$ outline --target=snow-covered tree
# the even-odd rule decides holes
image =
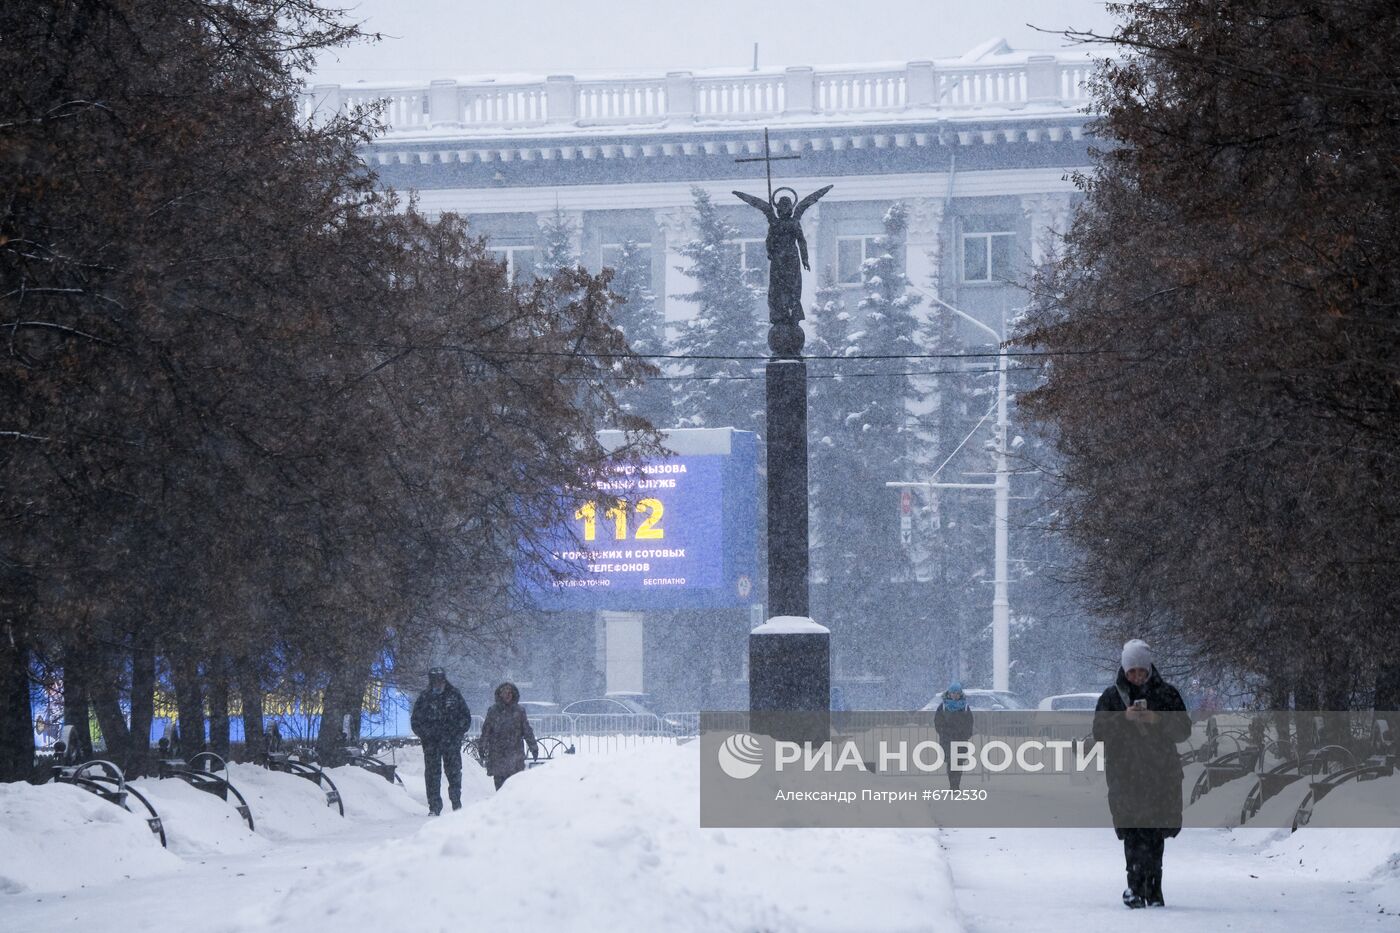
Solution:
[[[809,366],[808,413],[809,481],[809,518],[813,579],[822,580],[828,577],[828,558],[836,549],[836,529],[832,523],[833,501],[842,495],[841,475],[849,475],[851,458],[860,454],[841,442],[845,436],[845,417],[851,409],[851,394],[858,379],[846,375],[849,364],[829,360],[850,353],[851,313],[846,309],[843,289],[827,274],[816,292],[808,318],[811,337],[804,352],[815,360]]]
[[[825,287],[819,295],[828,308],[816,311],[818,338],[833,354],[849,360],[829,363],[831,378],[819,378],[815,395],[813,467],[821,542],[820,571],[826,582],[828,619],[849,665],[878,671],[888,664],[891,638],[911,628],[906,608],[890,601],[890,583],[909,577],[909,561],[900,540],[898,494],[885,487],[885,482],[909,478],[918,439],[911,423],[910,405],[923,394],[910,376],[910,360],[860,358],[920,352],[916,342],[918,296],[911,295],[904,269],[906,210],[897,203],[887,212],[876,255],[863,265],[861,295],[854,314],[830,313],[834,290]]]
[[[541,278],[549,279],[562,270],[571,270],[579,266],[579,259],[574,246],[577,233],[574,222],[557,207],[553,214],[541,224],[542,247],[536,267],[536,274]]]
[[[696,315],[683,325],[676,346],[677,352],[696,357],[687,367],[689,378],[675,381],[675,414],[679,425],[692,427],[733,427],[762,433],[764,421],[763,381],[753,377],[761,365],[756,358],[766,355],[766,321],[760,320],[760,299],[755,289],[746,282],[729,242],[737,237],[737,230],[723,219],[707,192],[697,187],[692,190],[699,236],[679,251],[691,264],[683,270],[696,281],[696,291],[673,296],[696,304]]]
[[[615,320],[633,352],[659,364],[658,355],[666,352],[663,317],[651,287],[651,259],[649,250],[629,238],[620,244],[615,264],[612,268],[611,290],[620,300],[615,312]],[[619,400],[623,409],[647,419],[659,427],[669,426],[672,416],[669,383],[663,379],[651,379],[644,384],[620,393]]]

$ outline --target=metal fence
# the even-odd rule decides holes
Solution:
[[[606,754],[651,745],[673,745],[699,734],[700,712],[669,713],[663,716],[647,714],[547,714],[531,716],[530,723],[536,738],[552,737],[560,740],[576,754]],[[474,721],[468,737],[480,737],[481,722],[479,718]]]

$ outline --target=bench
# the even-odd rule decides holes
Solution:
[[[148,814],[146,822],[152,833],[157,836],[163,848],[168,845],[161,818],[148,800],[135,789],[129,786],[120,767],[107,760],[95,759],[79,764],[60,764],[53,767],[52,780],[57,783],[64,783],[80,787],[133,813],[128,801],[133,798],[143,805]]]
[[[158,778],[163,779],[179,779],[202,791],[208,792],[230,803],[230,794],[236,799],[235,808],[246,823],[250,831],[255,831],[254,820],[246,800],[227,778],[227,761],[213,752],[201,752],[188,761],[180,758],[159,758]]]
[[[382,777],[391,784],[396,783],[403,787],[403,782],[397,773],[397,766],[393,763],[382,761],[358,747],[351,746],[344,749],[349,764],[369,771]]]
[[[333,781],[318,765],[295,757],[291,753],[278,751],[266,753],[265,765],[269,770],[292,774],[311,781],[323,789],[326,793],[327,806],[336,806],[341,816],[345,815],[341,796]]]
[[[1261,759],[1262,751],[1259,747],[1247,746],[1220,756],[1208,762],[1193,786],[1189,803],[1193,804],[1212,789],[1252,772]]]

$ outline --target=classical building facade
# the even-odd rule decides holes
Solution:
[[[541,225],[559,212],[572,223],[584,265],[599,269],[624,239],[650,245],[654,289],[670,322],[683,321],[691,311],[677,295],[693,290],[677,250],[693,237],[691,187],[706,188],[740,232],[738,262],[762,263],[763,218],[730,196],[730,190],[764,191],[762,163],[735,163],[762,153],[764,128],[770,129],[773,155],[801,157],[774,164],[777,179],[803,193],[829,183],[836,187],[805,219],[814,262],[803,293],[810,297],[824,275],[853,289],[889,204],[901,200],[910,210],[906,265],[911,282],[999,328],[1005,316],[1024,304],[1023,279],[1052,231],[1062,230],[1073,202],[1072,172],[1086,167],[1089,60],[1083,53],[1018,51],[995,39],[957,59],[854,66],[687,72],[618,77],[510,76],[437,80],[414,86],[370,84],[313,87],[304,98],[308,114],[382,102],[389,129],[371,144],[365,156],[387,186],[416,192],[423,211],[465,214],[516,275],[529,275],[540,246]]]
[[[706,189],[739,233],[733,255],[762,286],[764,220],[729,193],[765,191],[763,164],[737,161],[762,155],[766,128],[774,157],[796,157],[773,163],[775,181],[805,194],[828,183],[835,187],[804,219],[813,262],[803,286],[808,305],[821,282],[852,290],[847,309],[858,304],[862,262],[874,251],[888,207],[901,201],[910,216],[903,262],[913,288],[954,305],[998,332],[1026,302],[1025,279],[1067,222],[1076,197],[1071,175],[1088,167],[1091,60],[1082,53],[1022,51],[995,39],[957,59],[856,66],[775,68],[614,76],[491,76],[437,80],[419,85],[356,84],[311,87],[303,101],[310,117],[380,102],[389,128],[369,145],[364,156],[386,186],[415,194],[422,211],[462,213],[517,278],[531,276],[543,245],[543,227],[561,217],[571,224],[576,254],[593,270],[607,266],[624,240],[649,250],[652,286],[672,332],[694,312],[681,295],[695,290],[680,249],[695,238],[692,188]],[[646,626],[628,613],[578,623],[570,651],[593,656],[593,665],[554,662],[569,672],[518,671],[536,697],[570,700],[601,689],[662,690],[662,703],[676,709],[727,704],[734,697],[678,685],[707,662],[694,659],[704,640],[686,635],[684,625]],[[714,682],[741,683],[744,626],[740,621],[714,670]],[[865,669],[843,671],[837,644],[837,682],[871,684],[868,704],[895,702],[878,691],[885,675]],[[958,319],[955,331],[970,348],[989,343],[986,331]],[[943,314],[934,301],[923,300],[920,315]]]

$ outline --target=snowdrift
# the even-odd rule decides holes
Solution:
[[[132,782],[132,786],[150,801],[160,815],[170,851],[178,855],[191,858],[256,851],[269,845],[268,838],[251,833],[234,805],[177,779],[160,780],[147,778]]]
[[[497,795],[427,824],[415,835],[301,879],[267,915],[270,928],[290,931],[330,926],[342,931],[375,930],[384,904],[413,904],[413,926],[427,929],[517,927],[552,930],[714,931],[718,929],[819,930],[866,928],[876,916],[882,929],[958,929],[949,874],[934,830],[699,830],[697,746],[643,748],[608,758],[563,758],[513,777]],[[877,892],[864,883],[860,897],[851,896],[847,870],[855,863],[863,879],[877,878]]]
[[[183,864],[176,855],[162,847],[144,819],[76,786],[59,784],[38,786],[22,783],[0,783],[0,894],[65,890],[175,871]]]
[[[230,764],[229,779],[249,802],[257,832],[251,832],[233,804],[176,779],[141,778],[131,785],[150,800],[162,819],[169,847],[164,850],[143,819],[71,784],[0,783],[0,894],[69,890],[176,871],[188,860],[261,852],[280,842],[342,833],[350,822],[378,821],[425,815],[425,806],[404,788],[362,769],[349,766],[328,770],[345,803],[346,817],[327,804],[325,791],[307,779],[250,765]],[[490,780],[474,766],[478,798],[482,780],[490,791]],[[417,797],[422,799],[420,753]]]

